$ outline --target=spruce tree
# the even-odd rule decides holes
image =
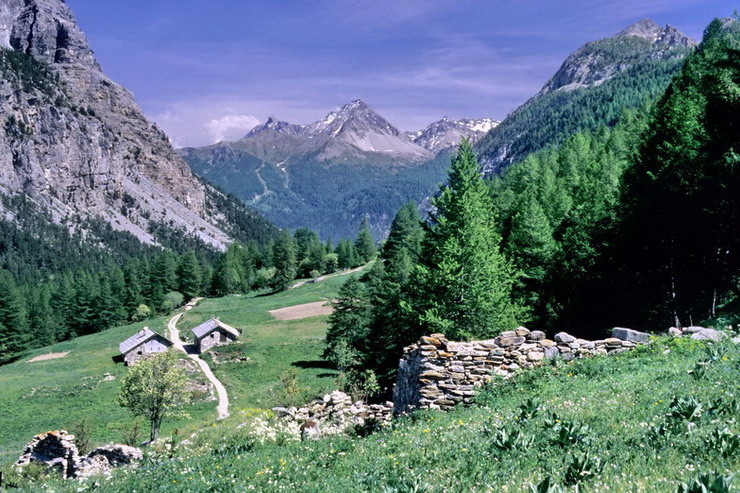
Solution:
[[[452,162],[448,184],[442,187],[439,196],[432,201],[436,209],[431,226],[425,238],[419,263],[410,282],[411,292],[405,305],[406,310],[417,319],[417,332],[442,332],[452,339],[463,339],[491,337],[501,331],[514,328],[523,315],[523,309],[512,300],[512,290],[517,278],[513,267],[500,250],[500,240],[492,201],[481,175],[479,165],[469,142],[464,140]]]
[[[8,354],[0,355],[0,358],[7,360],[14,355],[28,347],[30,340],[29,328],[26,307],[15,281],[12,276],[8,271],[2,270],[0,273],[0,324],[4,332],[0,335]]]
[[[366,263],[374,259],[377,253],[377,249],[375,241],[370,230],[368,218],[366,217],[363,222],[362,226],[356,241],[355,242],[355,249],[358,259],[358,261]]]
[[[190,250],[182,257],[179,268],[179,290],[183,295],[186,301],[189,301],[201,294],[202,280],[201,266],[196,256],[194,251]]]
[[[287,231],[283,231],[278,238],[273,249],[274,263],[276,270],[273,280],[273,287],[278,290],[286,290],[290,285],[296,276],[297,268],[295,245],[292,237]]]

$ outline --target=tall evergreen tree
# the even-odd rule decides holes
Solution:
[[[6,349],[6,353],[0,356],[0,358],[7,360],[7,358],[28,347],[30,340],[29,328],[26,307],[15,281],[10,273],[5,270],[0,270],[0,328],[4,331],[0,335]]]
[[[377,249],[375,241],[370,230],[368,217],[366,217],[363,222],[361,229],[355,243],[355,249],[359,261],[366,263],[374,259],[377,253]]]
[[[487,187],[483,181],[477,160],[468,141],[464,140],[452,162],[448,185],[443,186],[439,195],[434,200],[436,211],[432,224],[425,238],[419,262],[410,283],[412,290],[406,302],[406,310],[417,317],[416,332],[433,331],[442,332],[454,339],[485,338],[516,326],[523,316],[523,309],[512,300],[512,289],[516,280],[516,274],[511,264],[500,251],[500,236],[497,228],[493,205]]]
[[[179,282],[179,290],[183,295],[185,300],[189,301],[201,294],[202,284],[202,276],[201,267],[194,251],[191,250],[182,256],[178,272]]]
[[[295,278],[297,270],[297,265],[294,241],[290,234],[284,230],[278,238],[274,246],[273,252],[274,256],[274,266],[276,270],[273,280],[273,288],[280,290],[286,290]]]

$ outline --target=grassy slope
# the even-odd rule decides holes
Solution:
[[[132,418],[114,402],[125,367],[112,361],[111,357],[118,354],[118,344],[145,325],[164,334],[168,316],[124,327],[120,327],[37,350],[18,362],[0,367],[0,464],[15,460],[33,435],[52,429],[69,429],[83,419],[93,428],[92,442],[122,441],[120,426],[131,424]],[[317,317],[301,321],[277,322],[265,312],[270,309],[333,298],[346,276],[340,276],[283,293],[268,296],[230,297],[207,300],[187,315],[178,325],[182,332],[213,315],[220,316],[223,321],[245,330],[242,340],[247,343],[236,347],[252,359],[253,363],[215,365],[214,370],[228,388],[232,401],[232,409],[247,407],[269,407],[275,404],[275,393],[270,391],[279,383],[279,375],[294,367],[302,386],[315,392],[331,386],[332,379],[322,375],[331,374],[319,364],[302,364],[320,359],[327,317]],[[178,428],[182,432],[201,427],[215,418],[215,402],[201,402],[187,408],[192,419],[164,423],[163,435],[168,435]],[[32,363],[27,361],[38,354],[71,351],[66,358]],[[106,372],[116,376],[115,381],[102,381]]]
[[[586,452],[604,462],[603,472],[583,482],[580,491],[675,492],[679,481],[687,481],[701,472],[733,473],[740,470],[738,379],[740,372],[740,351],[736,345],[726,345],[724,354],[712,356],[703,344],[688,340],[669,342],[662,339],[651,348],[613,357],[600,357],[528,371],[511,381],[496,385],[480,397],[478,406],[445,412],[422,412],[400,420],[391,428],[363,438],[338,437],[314,442],[255,443],[247,427],[236,426],[249,418],[234,416],[219,426],[202,431],[192,443],[180,447],[174,460],[153,458],[136,471],[121,471],[113,481],[100,486],[96,491],[296,491],[317,492],[377,491],[398,492],[476,491],[521,492],[548,476],[560,484],[565,480],[569,463]],[[704,407],[692,418],[668,417],[674,397],[693,398]],[[520,431],[523,441],[502,440],[501,427],[513,435]],[[724,429],[729,437],[723,447],[712,435]],[[527,401],[533,401],[539,411],[528,419],[521,411],[532,407]],[[704,372],[696,372],[698,361],[709,361]],[[576,423],[569,433],[560,433],[561,426]],[[79,486],[69,484],[70,492]]]
[[[299,386],[303,389],[302,395],[295,397],[297,403],[305,402],[321,391],[334,388],[335,372],[321,360],[328,316],[320,316],[302,320],[278,321],[266,311],[288,306],[333,299],[347,276],[339,276],[314,284],[307,284],[297,289],[269,296],[232,297],[205,301],[186,315],[178,325],[181,329],[189,329],[214,316],[233,326],[243,329],[241,340],[243,344],[222,348],[217,351],[250,357],[250,361],[246,363],[223,363],[211,365],[216,375],[226,386],[231,400],[232,412],[244,408],[270,408],[283,403],[276,389],[280,383],[280,376],[293,370],[297,372]]]

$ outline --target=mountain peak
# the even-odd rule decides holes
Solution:
[[[456,146],[461,142],[463,138],[467,138],[474,142],[480,139],[499,124],[499,122],[489,118],[479,119],[472,119],[452,120],[445,115],[442,119],[432,123],[423,130],[408,134],[410,139],[415,143],[436,154],[443,150]]]
[[[662,27],[652,20],[645,18],[629,26],[618,33],[614,37],[635,36],[640,37],[645,39],[654,40],[662,29]]]
[[[271,131],[286,135],[300,135],[304,128],[303,126],[289,123],[281,120],[276,117],[271,115],[264,124],[255,126],[245,137],[252,137],[268,131]]]
[[[641,38],[653,43],[666,44],[670,46],[679,46],[688,47],[693,46],[697,43],[692,39],[684,34],[674,27],[669,25],[662,27],[650,19],[643,19],[629,26],[615,35],[615,38],[625,37],[629,36]]]

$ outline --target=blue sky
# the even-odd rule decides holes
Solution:
[[[205,145],[224,139],[236,139],[270,115],[295,123],[309,123],[353,99],[363,99],[402,130],[416,130],[441,117],[490,117],[501,119],[539,90],[568,54],[586,42],[612,35],[630,24],[648,16],[662,25],[670,24],[697,39],[712,17],[730,15],[737,4],[726,0],[284,0],[67,0],[108,75],[134,92],[145,113],[168,133],[176,146]]]

